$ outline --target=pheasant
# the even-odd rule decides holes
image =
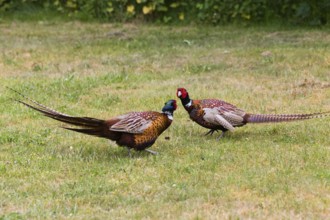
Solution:
[[[210,129],[205,135],[212,134],[216,131],[220,130],[222,131],[221,135],[217,138],[218,140],[224,135],[226,131],[233,131],[236,127],[240,127],[246,125],[247,123],[286,122],[291,121],[302,120],[321,117],[325,116],[330,113],[330,112],[317,113],[305,114],[255,114],[247,113],[233,105],[224,101],[216,99],[212,99],[194,100],[190,99],[188,92],[185,88],[177,88],[177,97],[181,99],[182,104],[192,120],[197,123],[203,127]]]
[[[86,134],[108,139],[115,141],[117,145],[125,147],[128,149],[129,156],[131,156],[130,150],[133,149],[137,151],[146,151],[153,154],[157,154],[157,152],[147,149],[149,147],[153,145],[160,134],[166,130],[171,124],[173,120],[173,113],[177,107],[176,100],[171,100],[167,101],[162,109],[162,112],[151,111],[139,112],[131,112],[105,120],[88,117],[76,117],[61,113],[35,101],[12,89],[11,89],[25,99],[25,101],[19,100],[14,100],[32,109],[42,113],[45,116],[78,127],[62,127],[65,129]]]

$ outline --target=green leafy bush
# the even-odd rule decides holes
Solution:
[[[196,5],[198,18],[202,21],[210,22],[214,24],[223,23],[229,23],[235,21],[257,21],[262,20],[265,16],[266,7],[265,0],[248,0],[244,1],[240,0],[206,0],[200,1]]]
[[[288,21],[296,23],[301,23],[305,24],[316,25],[325,24],[329,20],[330,16],[329,11],[330,13],[330,1],[328,0],[279,0],[277,1],[268,1],[267,8],[271,8],[272,10],[273,17],[279,17]]]
[[[329,20],[330,0],[279,0],[275,1],[271,0],[198,0],[194,1],[174,0],[0,0],[0,10],[9,12],[22,10],[27,6],[42,9],[50,10],[54,11],[78,18],[95,19],[106,21],[125,21],[135,19],[141,19],[149,21],[156,21],[165,23],[183,21],[187,20],[209,24],[221,24],[237,22],[261,22],[277,20],[294,23],[317,25],[324,24]]]

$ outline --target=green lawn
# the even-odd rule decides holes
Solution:
[[[61,123],[44,117],[11,100],[18,96],[4,87],[9,86],[44,104],[71,115],[94,117],[104,119],[131,111],[161,110],[165,101],[175,97],[177,87],[185,87],[190,93],[191,98],[218,98],[234,104],[248,112],[259,113],[300,113],[330,111],[330,30],[268,27],[177,27],[130,24],[125,25],[53,21],[49,22],[11,22],[2,20],[0,24],[0,194],[0,219],[72,219],[247,219],[325,219],[330,217],[330,117],[292,123],[249,125],[238,129],[219,141],[213,136],[202,136],[207,130],[190,121],[180,102],[172,125],[150,149],[160,152],[156,157],[146,152],[133,152],[133,157],[129,158],[126,150],[105,140],[60,129]]]

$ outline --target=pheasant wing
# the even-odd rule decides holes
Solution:
[[[232,106],[223,106],[215,108],[217,110],[218,114],[219,115],[229,122],[232,126],[236,126],[243,125],[244,123],[244,116],[246,113],[242,110]]]
[[[120,116],[117,118],[121,120],[119,121],[110,127],[111,132],[112,131],[123,132],[135,134],[140,134],[144,132],[152,123],[153,119],[153,117],[148,116],[147,112],[132,112],[125,115]]]
[[[220,115],[215,115],[215,120],[218,124],[231,131],[235,129],[234,128],[232,124],[223,117]]]
[[[229,130],[234,130],[234,128],[232,124],[225,118],[223,114],[219,114],[218,109],[216,108],[204,108],[203,110],[204,112],[203,119],[207,122],[212,124],[219,125]]]
[[[216,114],[221,116],[224,120],[228,121],[232,126],[239,126],[244,124],[244,118],[243,118],[246,113],[242,110],[231,104],[221,100],[213,99],[205,99],[201,101],[201,105],[203,109],[203,110],[208,109],[212,109],[212,114]],[[215,115],[211,117],[213,117],[213,120],[215,120]],[[217,124],[215,121],[213,122]],[[209,111],[210,113],[210,110],[206,110]]]
[[[220,125],[229,130],[233,130],[235,126],[239,126],[244,124],[244,117],[245,113],[244,111],[233,106],[227,106],[223,105],[225,106],[221,106],[210,108],[203,108],[204,112],[204,117],[203,115],[204,120],[210,123]]]

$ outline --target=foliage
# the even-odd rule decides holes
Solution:
[[[222,24],[236,22],[256,22],[272,20],[279,20],[297,23],[318,25],[326,23],[329,18],[330,4],[330,0],[280,0],[276,1],[268,0],[201,0],[195,1],[173,0],[42,0],[0,0],[0,11],[18,11],[26,7],[36,7],[40,9],[54,10],[67,15],[80,18],[95,19],[106,21],[124,21],[132,19],[143,19],[149,21],[157,21],[165,23],[181,21],[188,20],[205,23]]]
[[[277,1],[270,1],[266,4],[268,4],[268,8],[272,8],[272,12],[274,16],[282,17],[283,19],[290,20],[297,23],[305,23],[313,25],[325,24],[329,20],[330,2],[329,0],[298,0],[300,1],[292,0],[279,0]]]

